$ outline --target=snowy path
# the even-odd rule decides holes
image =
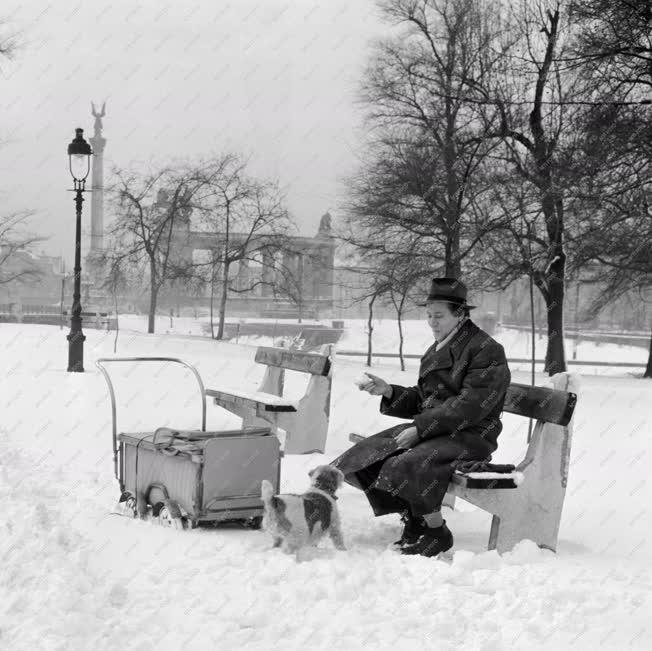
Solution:
[[[92,360],[112,353],[112,334],[87,331],[85,374],[66,374],[67,332],[51,327],[2,325],[0,343],[5,372],[0,380],[0,498],[4,507],[0,530],[0,648],[88,650],[352,648],[397,649],[415,648],[500,650],[514,648],[643,649],[652,647],[651,516],[652,488],[646,462],[652,424],[652,383],[631,378],[583,377],[558,555],[539,549],[527,541],[503,557],[485,551],[490,517],[465,504],[456,513],[444,512],[457,538],[452,562],[402,557],[386,548],[400,533],[396,516],[373,519],[362,495],[347,485],[339,500],[349,552],[335,552],[326,544],[316,559],[301,564],[273,549],[266,534],[235,527],[178,532],[111,515],[118,491],[112,472],[108,391]],[[126,370],[117,377],[120,429],[166,425],[197,427],[200,401],[190,375],[179,369]],[[376,400],[352,388],[362,368],[359,361],[340,358],[336,363],[332,418],[327,454],[283,459],[283,490],[303,490],[309,469],[347,449],[349,431],[373,432],[394,422],[378,413]],[[119,355],[175,355],[197,365],[208,388],[226,376],[244,390],[256,386],[264,370],[253,363],[253,348],[200,340],[131,334],[121,339]],[[514,460],[523,452],[526,423],[506,418],[498,460]],[[397,382],[413,383],[415,363],[403,374],[392,364],[375,366],[375,372]],[[209,404],[209,427],[228,427],[238,421]],[[301,393],[303,378],[289,373],[289,392]]]

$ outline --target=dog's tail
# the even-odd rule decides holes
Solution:
[[[266,479],[261,482],[261,497],[264,502],[271,502],[272,498],[274,495],[274,490],[272,484]]]
[[[274,489],[271,483],[267,480],[263,480],[261,483],[261,497],[267,508],[272,509],[279,512],[283,512],[285,509],[285,502],[274,493]]]

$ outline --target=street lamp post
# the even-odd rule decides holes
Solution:
[[[81,282],[81,217],[85,182],[90,170],[90,157],[92,153],[90,146],[83,137],[83,129],[77,127],[75,139],[68,145],[69,166],[74,183],[76,214],[75,249],[74,284],[73,303],[71,317],[71,328],[67,338],[69,343],[68,360],[68,372],[84,372],[83,361],[83,344],[85,340],[82,329],[80,280]]]

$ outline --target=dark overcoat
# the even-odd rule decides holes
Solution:
[[[392,385],[393,393],[389,399],[383,397],[380,407],[381,413],[413,421],[375,434],[356,444],[331,463],[344,472],[346,482],[364,490],[376,515],[403,511],[407,504],[414,515],[422,515],[439,509],[452,474],[451,462],[460,459],[488,459],[497,446],[497,438],[502,428],[500,417],[507,389],[511,379],[503,347],[468,318],[449,341],[438,351],[434,343],[422,356],[417,385],[412,387]],[[416,427],[419,440],[410,450],[397,448],[395,438],[402,430],[412,425]]]

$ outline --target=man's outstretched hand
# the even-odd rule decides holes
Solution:
[[[381,378],[365,371],[365,376],[356,382],[356,383],[360,390],[366,391],[372,395],[381,395],[387,398],[391,398],[393,391],[391,385]]]

